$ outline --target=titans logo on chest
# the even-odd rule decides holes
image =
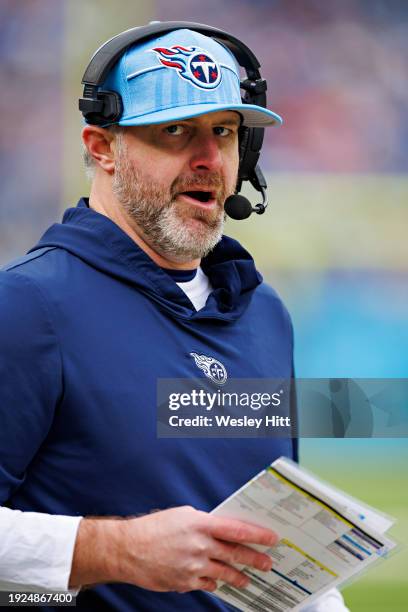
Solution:
[[[194,352],[190,352],[190,354],[193,358],[197,367],[203,371],[206,377],[218,385],[224,385],[228,377],[226,369],[222,363],[218,360],[212,357],[209,357],[204,355],[200,355]]]

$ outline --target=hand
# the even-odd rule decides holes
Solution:
[[[121,533],[114,580],[133,584],[155,591],[170,591],[185,592],[199,589],[214,591],[217,587],[216,580],[222,580],[236,587],[245,587],[249,580],[243,573],[234,568],[231,564],[242,564],[266,571],[271,570],[272,562],[269,556],[252,549],[244,544],[258,544],[269,546],[275,545],[279,538],[273,531],[238,520],[217,517],[188,506],[184,506],[150,514],[142,517],[117,522]]]

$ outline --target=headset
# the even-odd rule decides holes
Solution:
[[[267,84],[259,72],[260,64],[253,52],[242,42],[231,34],[214,27],[192,22],[176,21],[152,22],[145,26],[132,28],[117,35],[106,42],[95,52],[88,65],[82,79],[83,89],[83,97],[79,99],[79,108],[88,124],[99,125],[114,123],[119,120],[123,109],[121,97],[117,92],[100,90],[111,69],[130,46],[169,32],[180,29],[187,29],[195,31],[211,38],[228,48],[240,66],[245,69],[246,78],[239,83],[243,91],[242,102],[257,105],[266,108],[266,96]],[[267,184],[258,162],[264,136],[264,128],[250,128],[242,126],[239,129],[239,167],[237,184],[235,194],[226,199],[224,208],[229,217],[238,220],[248,218],[252,212],[263,214],[268,204],[266,193]],[[238,195],[244,181],[249,181],[257,191],[261,192],[263,201],[254,207],[244,196]]]

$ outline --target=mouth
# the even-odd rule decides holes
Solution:
[[[180,192],[177,197],[182,197],[190,202],[196,205],[207,207],[211,207],[217,204],[216,196],[215,192],[211,191],[201,190],[192,190],[190,191]]]

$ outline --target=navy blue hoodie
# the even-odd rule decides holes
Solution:
[[[221,361],[231,378],[290,378],[292,370],[292,331],[289,316],[275,292],[263,283],[250,255],[234,240],[225,237],[201,264],[214,289],[203,308],[198,312],[172,278],[156,264],[112,221],[89,208],[85,199],[66,211],[62,223],[53,225],[29,254],[7,266],[0,274],[0,504],[17,509],[69,515],[131,515],[187,504],[208,512],[277,457],[285,455],[296,459],[296,442],[288,439],[156,439],[156,379],[202,377],[190,353],[207,354]],[[202,590],[186,594],[151,592],[131,585],[102,585],[78,595],[78,608],[88,610],[147,611],[151,612],[229,610],[229,606]]]

